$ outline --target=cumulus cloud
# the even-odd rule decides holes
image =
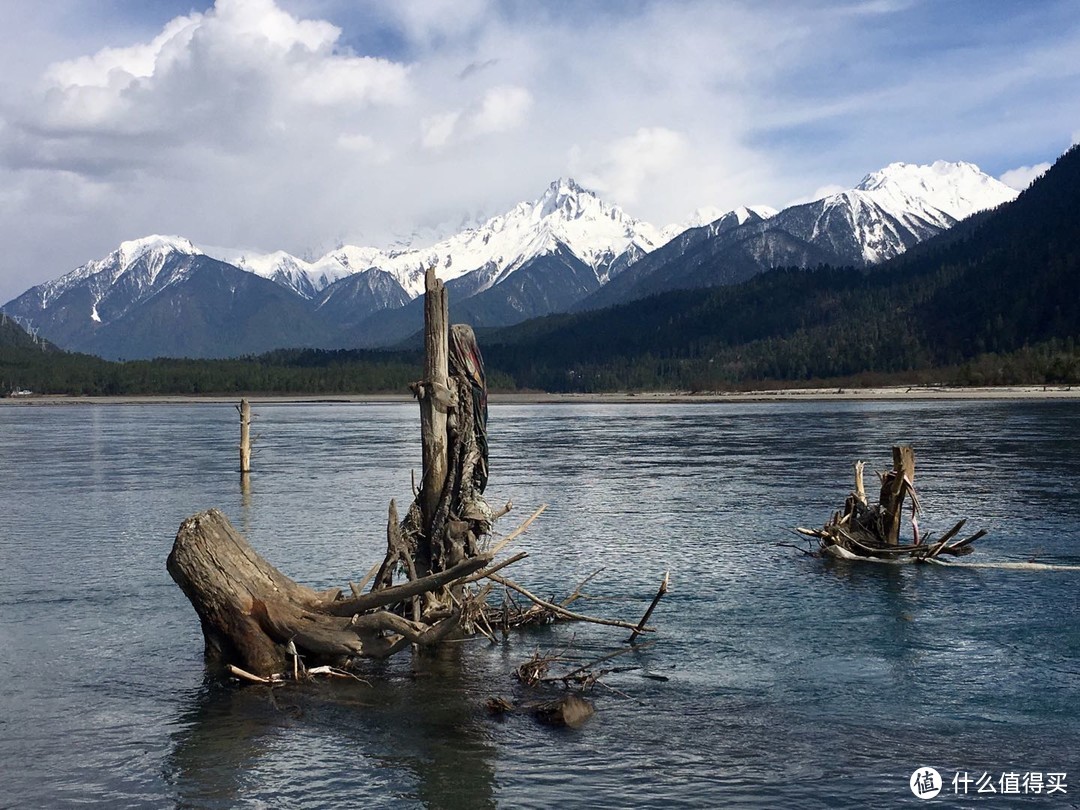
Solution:
[[[298,113],[317,114],[337,105],[347,109],[404,102],[409,92],[408,66],[387,60],[353,55],[336,48],[342,30],[326,21],[301,20],[280,9],[272,0],[219,0],[210,11],[174,18],[148,43],[102,49],[93,55],[56,63],[45,72],[35,102],[22,111],[23,128],[32,135],[23,153],[31,160],[35,151],[54,166],[62,165],[66,154],[76,163],[85,152],[100,150],[101,143],[85,143],[85,137],[139,136],[141,148],[184,147],[240,131],[272,131],[277,121]]]
[[[998,179],[1003,183],[1019,191],[1026,189],[1032,182],[1052,167],[1048,161],[1031,166],[1021,166],[1002,173]]]

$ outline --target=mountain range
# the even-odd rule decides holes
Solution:
[[[448,285],[453,319],[480,327],[505,326],[550,313],[603,308],[667,291],[734,284],[776,266],[811,267],[823,264],[871,267],[894,257],[972,214],[1012,200],[1017,193],[967,163],[935,163],[929,167],[895,163],[867,176],[856,188],[777,212],[765,207],[742,207],[695,227],[659,228],[636,219],[567,178],[552,183],[538,199],[425,248],[391,250],[344,246],[310,262],[283,252],[263,254],[197,246],[182,237],[152,236],[125,242],[107,256],[29,290],[2,307],[60,347],[117,359],[164,356],[219,357],[253,354],[281,347],[364,347],[393,345],[411,336],[422,324],[421,294],[424,270],[431,265]]]
[[[600,310],[549,316],[483,335],[484,356],[489,366],[511,376],[518,387],[550,391],[715,390],[774,381],[787,385],[812,382],[857,386],[941,382],[963,385],[1038,384],[1075,385],[1080,379],[1080,279],[1080,145],[1069,150],[1012,202],[970,217],[908,251],[872,268],[822,265],[806,269],[781,267],[755,275],[742,283],[692,290],[674,290]]]

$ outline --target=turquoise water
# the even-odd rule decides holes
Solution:
[[[232,405],[0,407],[0,647],[0,807],[108,806],[119,807],[614,807],[640,806],[869,807],[920,805],[907,780],[920,765],[938,768],[951,799],[955,774],[1065,773],[1066,793],[1028,795],[1031,806],[1076,806],[1080,795],[1080,570],[1080,460],[1080,406],[1048,402],[492,406],[490,498],[517,504],[499,528],[507,533],[543,502],[550,508],[511,548],[531,555],[513,567],[513,577],[540,594],[561,597],[600,566],[580,610],[636,621],[668,569],[673,587],[653,615],[658,637],[591,693],[598,713],[576,732],[546,728],[523,716],[494,720],[483,706],[490,696],[527,697],[509,673],[539,648],[593,659],[622,645],[626,632],[589,625],[561,625],[514,636],[503,646],[471,641],[436,656],[370,665],[370,684],[229,688],[203,683],[198,619],[163,567],[177,528],[185,516],[219,506],[265,556],[298,581],[317,587],[344,586],[382,556],[388,499],[409,500],[411,469],[420,467],[415,405],[256,405],[256,449],[251,496],[241,495],[237,472],[237,415]],[[777,543],[798,542],[790,527],[820,524],[843,502],[857,457],[882,470],[896,441],[915,444],[923,530],[940,532],[962,517],[991,531],[967,562],[1047,562],[1049,570],[875,566],[813,560]],[[992,806],[1011,806],[1025,797],[995,796]]]

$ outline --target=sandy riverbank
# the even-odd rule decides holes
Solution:
[[[594,394],[552,394],[537,392],[492,393],[490,399],[492,405],[509,404],[610,403],[629,404],[740,402],[792,402],[825,400],[846,401],[1044,399],[1080,399],[1080,386],[1022,386],[988,387],[899,386],[867,388],[794,388],[755,391],[694,393],[660,392]],[[32,395],[0,399],[0,406],[96,405],[112,404],[235,404],[240,396],[142,396],[82,397]],[[387,404],[413,401],[410,395],[377,394],[373,395],[251,395],[251,403],[284,404]]]

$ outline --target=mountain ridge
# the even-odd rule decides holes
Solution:
[[[810,267],[819,264],[871,266],[885,262],[930,237],[943,232],[970,215],[1015,199],[1019,192],[982,173],[973,163],[939,161],[927,166],[896,162],[866,176],[856,187],[783,209],[770,217],[752,217],[743,223],[728,219],[682,233],[574,307],[576,311],[599,309],[667,291],[738,283],[769,267],[788,266]]]
[[[283,251],[259,254],[223,248],[200,248],[184,237],[153,235],[125,242],[104,258],[91,261],[59,278],[32,288],[4,306],[66,349],[112,352],[113,356],[141,356],[153,346],[164,354],[196,350],[221,357],[231,349],[184,335],[196,326],[223,339],[236,332],[204,322],[205,313],[218,312],[239,322],[260,323],[255,301],[272,306],[282,317],[276,337],[263,326],[256,330],[266,342],[243,340],[230,350],[251,352],[295,345],[331,348],[391,345],[407,337],[423,323],[417,301],[428,265],[454,290],[454,315],[479,327],[497,327],[555,312],[604,306],[667,289],[735,283],[775,265],[813,266],[820,263],[870,263],[894,255],[947,228],[971,210],[998,202],[1014,193],[970,164],[937,162],[929,166],[895,163],[866,176],[857,188],[778,212],[763,206],[740,207],[698,227],[660,229],[636,219],[565,177],[550,183],[541,196],[426,248],[385,251],[345,245],[309,263]],[[200,284],[191,276],[204,272],[225,273],[214,262],[274,285],[297,299],[290,303],[271,289],[233,277]],[[207,296],[215,289],[230,299],[228,306],[191,297],[194,289]],[[233,299],[238,286],[253,296],[251,303]],[[140,319],[134,311],[153,308],[155,316]],[[159,295],[172,302],[173,310],[153,302]],[[124,327],[132,330],[125,349]]]

